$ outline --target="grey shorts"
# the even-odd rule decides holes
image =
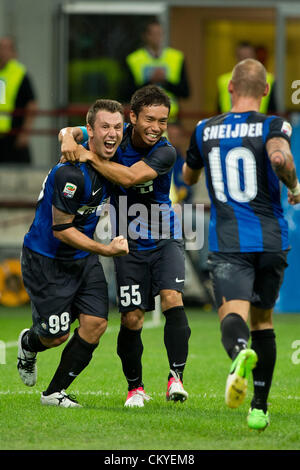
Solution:
[[[33,327],[40,336],[47,337],[59,337],[69,332],[71,323],[82,313],[107,319],[108,315],[108,296],[107,285],[102,266],[99,261],[97,255],[90,255],[83,259],[66,261],[62,261],[46,257],[23,246],[21,261],[22,273],[24,285],[31,300],[32,308]]]
[[[288,251],[279,251],[281,252],[243,253],[210,253],[208,257],[208,265],[212,281],[217,309],[223,304],[223,297],[226,301],[233,300],[246,300],[256,307],[264,309],[270,309],[274,307],[283,281],[284,273],[285,269],[288,265],[286,260]]]

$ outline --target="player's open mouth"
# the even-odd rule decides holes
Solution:
[[[114,141],[107,141],[103,143],[105,144],[104,145],[106,149],[110,151],[113,150],[116,144],[116,142]]]
[[[158,134],[146,133],[146,136],[149,140],[154,141],[158,140],[160,137],[160,135]]]

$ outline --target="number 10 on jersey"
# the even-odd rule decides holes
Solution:
[[[227,190],[229,195],[234,201],[247,203],[254,199],[257,194],[257,183],[256,162],[255,157],[250,149],[243,147],[237,147],[229,150],[224,159],[224,166],[222,169],[222,164],[220,147],[213,147],[208,155],[209,159],[209,164],[213,188],[217,199],[222,202],[227,202],[228,198],[226,194],[226,182],[227,184]]]

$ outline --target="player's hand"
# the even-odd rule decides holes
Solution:
[[[108,246],[109,252],[109,256],[123,256],[129,253],[128,242],[126,238],[125,239],[122,235],[116,237],[112,240]]]
[[[75,155],[76,157],[76,161],[83,162],[85,162],[91,159],[90,156],[91,156],[91,152],[81,145],[78,145],[76,151]]]
[[[289,190],[288,192],[288,203],[291,205],[295,205],[299,203],[300,203],[300,194],[296,196],[294,196]]]
[[[61,146],[61,154],[62,152],[61,162],[63,163],[67,161],[73,162],[78,161],[77,152],[79,146],[74,140],[72,136],[65,135]]]
[[[83,147],[83,146],[76,144],[77,147],[75,152],[68,152],[62,155],[61,154],[60,163],[64,163],[68,161],[73,162],[71,163],[80,162],[85,162],[92,159],[90,157],[90,152]]]

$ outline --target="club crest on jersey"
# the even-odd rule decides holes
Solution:
[[[65,185],[63,192],[63,195],[68,198],[73,198],[74,195],[77,189],[77,186],[75,184],[67,182]]]
[[[290,122],[284,121],[282,125],[281,131],[287,135],[289,137],[291,136],[292,132],[292,128],[290,124],[288,123]]]

